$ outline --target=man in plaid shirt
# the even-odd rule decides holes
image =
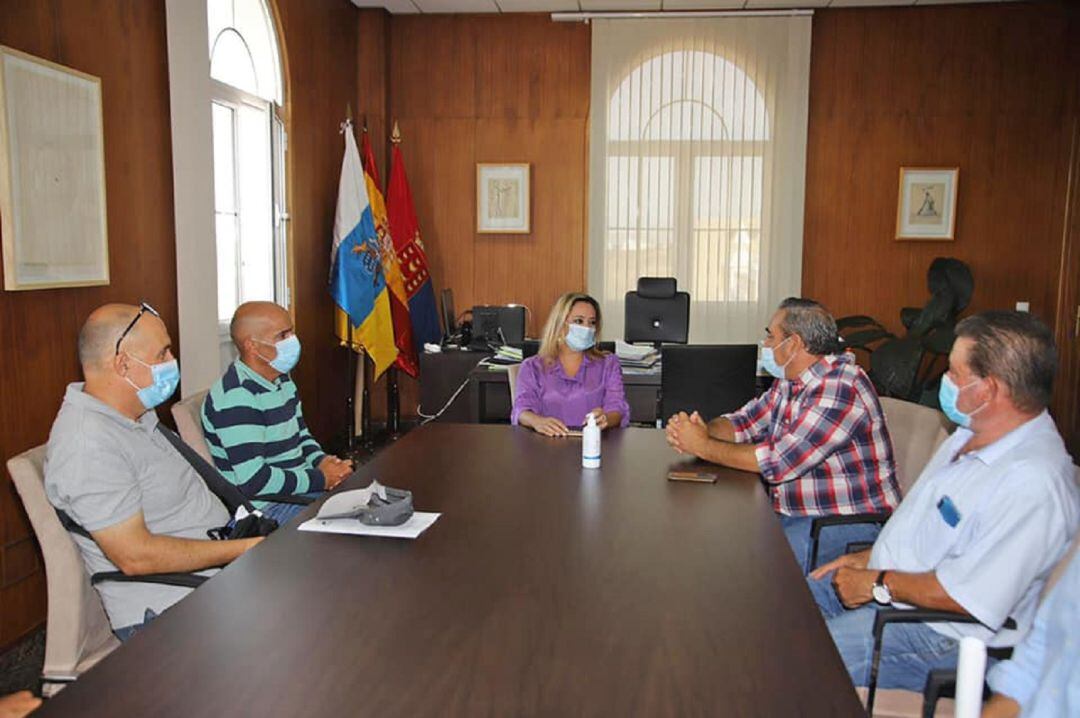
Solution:
[[[892,448],[883,413],[872,383],[850,354],[838,353],[838,334],[834,318],[819,304],[811,300],[789,298],[782,303],[767,327],[762,354],[763,366],[778,378],[770,390],[733,413],[705,422],[697,412],[672,416],[667,427],[668,442],[677,450],[714,463],[761,474],[792,548],[805,573],[808,568],[811,523],[815,517],[890,511],[900,502]],[[880,527],[864,525],[831,527],[822,533],[819,554],[822,563],[836,557],[853,541],[873,541]]]

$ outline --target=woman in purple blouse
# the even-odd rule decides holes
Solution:
[[[600,308],[595,299],[583,293],[566,293],[556,302],[547,320],[538,354],[522,362],[517,381],[511,423],[528,427],[546,436],[566,436],[570,427],[581,427],[589,414],[594,414],[601,429],[617,426],[627,426],[629,422],[629,408],[624,392],[620,365],[616,356],[600,352],[595,346],[601,326]]]

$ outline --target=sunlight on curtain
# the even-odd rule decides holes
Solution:
[[[595,20],[593,26],[590,162],[590,226],[589,291],[603,304],[607,336],[622,336],[625,295],[641,276],[674,276],[691,297],[690,341],[697,343],[756,342],[780,299],[800,292],[810,42],[810,17],[748,18],[689,20]]]

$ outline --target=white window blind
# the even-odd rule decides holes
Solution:
[[[606,335],[622,336],[625,293],[634,289],[640,276],[674,276],[691,297],[690,342],[725,343],[757,341],[779,301],[800,291],[810,46],[810,17],[747,18],[593,21],[590,159],[590,225],[589,290],[603,305]]]

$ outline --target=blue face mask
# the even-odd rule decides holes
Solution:
[[[595,345],[595,335],[596,333],[594,328],[576,324],[569,324],[566,338],[566,342],[570,349],[580,352],[586,351]]]
[[[942,410],[951,421],[959,426],[966,428],[970,427],[972,417],[982,409],[984,405],[969,413],[962,412],[956,405],[961,391],[981,381],[977,379],[962,387],[958,387],[946,373],[941,380],[939,390],[939,403]]]
[[[783,366],[776,363],[774,352],[774,348],[762,346],[761,355],[761,363],[763,368],[771,375],[778,379],[785,380],[785,367],[789,364],[793,357],[789,357],[788,361]],[[778,348],[792,338],[790,336],[779,343],[776,348]]]
[[[257,341],[268,346],[274,346],[277,353],[275,359],[267,361],[270,366],[277,371],[283,374],[289,373],[297,364],[299,360],[301,352],[301,346],[298,338],[295,334],[272,344],[256,340]]]
[[[137,395],[144,407],[150,410],[161,404],[172,396],[176,391],[180,378],[178,362],[174,359],[154,365],[148,364],[129,354],[130,358],[151,370],[151,385],[140,389],[129,377],[124,377],[127,382],[137,390]]]

